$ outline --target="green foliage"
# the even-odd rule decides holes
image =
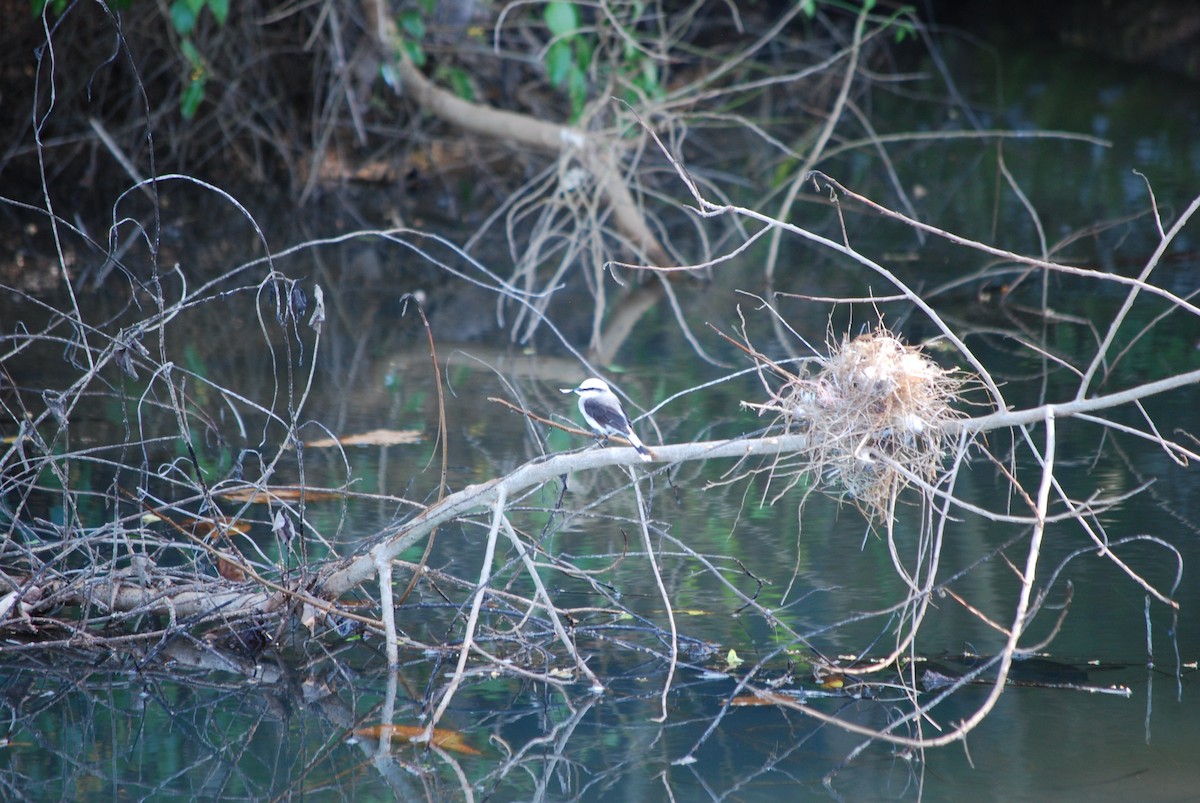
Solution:
[[[31,5],[31,10],[34,17],[41,17],[44,13],[48,6],[55,16],[61,16],[67,5],[68,0],[38,0],[32,0]]]
[[[192,35],[203,12],[207,9],[219,26],[224,26],[229,16],[229,0],[174,0],[169,7],[168,12],[172,27],[181,38],[180,49],[189,70],[180,97],[180,111],[185,120],[192,120],[205,96],[205,89],[210,73],[206,63],[192,39]]]
[[[571,107],[571,120],[576,121],[581,115],[586,102],[588,85],[587,76],[592,59],[594,34],[590,37],[581,33],[578,9],[574,2],[548,2],[544,8],[543,19],[552,38],[544,60],[548,76],[552,85],[566,91]]]
[[[617,76],[626,101],[635,104],[647,97],[662,97],[664,90],[658,62],[648,54],[653,50],[640,44],[645,34],[637,30],[637,22],[645,16],[647,3],[640,1],[619,6],[620,18],[604,15],[593,25],[586,23],[581,12],[582,4],[560,0],[553,0],[542,5],[541,18],[550,37],[541,62],[551,85],[563,91],[569,100],[571,122],[577,122],[584,111],[593,82],[602,83],[610,76]],[[430,63],[426,47],[429,32],[429,21],[437,2],[419,0],[398,13],[396,20],[400,54],[420,68]],[[448,63],[438,63],[432,77],[466,100],[475,100],[477,94],[468,71]],[[394,69],[385,64],[381,69],[384,80],[392,87],[397,83]]]
[[[901,5],[892,10],[888,25],[894,29],[894,41],[899,44],[909,38],[916,38],[916,27],[911,21],[916,15],[915,6]],[[856,3],[843,0],[826,0],[826,4],[838,8],[857,14],[861,11],[871,12],[875,8],[877,0],[861,0]],[[801,9],[805,16],[810,19],[815,16],[816,8],[816,0],[800,0]]]
[[[894,23],[895,32],[894,33],[894,39],[897,44],[904,42],[907,38],[916,38],[916,29],[914,24],[908,20],[898,19]]]
[[[419,67],[424,66],[428,60],[424,50],[423,41],[427,34],[426,18],[433,13],[436,8],[436,0],[419,0],[416,8],[410,8],[402,10],[397,17],[398,28],[401,36],[399,46],[402,51],[413,64]]]
[[[469,101],[475,101],[475,92],[468,73],[462,68],[450,66],[438,68],[438,76],[447,80],[453,91],[460,97]]]
[[[546,5],[543,15],[544,19],[552,35],[556,37],[564,37],[576,32],[579,26],[578,12],[574,3],[568,2],[551,2]]]
[[[415,8],[404,9],[397,17],[398,31],[400,36],[399,47],[403,54],[416,66],[423,67],[428,61],[424,43],[428,33],[426,20],[436,9],[436,0],[420,0]],[[448,64],[438,64],[434,71],[434,77],[438,82],[446,84],[460,97],[469,101],[475,101],[475,91],[468,72],[462,68]],[[385,63],[382,68],[384,81],[390,86],[396,86],[397,80],[394,69]]]
[[[186,37],[180,42],[181,52],[190,68],[181,96],[180,108],[182,116],[190,121],[194,116],[204,98],[205,88],[208,78],[208,71],[198,50],[194,45],[190,37]]]
[[[230,0],[174,0],[167,9],[167,16],[174,31],[181,37],[180,50],[188,69],[180,99],[181,115],[191,121],[203,100],[210,71],[191,37],[203,13],[207,10],[219,26],[224,26],[229,16]],[[55,16],[61,16],[67,8],[70,0],[31,0],[31,11],[36,16],[42,16],[48,8]],[[133,0],[105,0],[106,4],[114,10],[123,11],[131,7]]]
[[[423,66],[428,61],[421,43],[426,34],[423,12],[413,9],[408,9],[400,13],[398,19],[399,27],[402,34],[400,45],[409,59],[418,67]]]
[[[581,116],[588,98],[589,75],[602,83],[606,76],[617,75],[619,84],[625,88],[623,98],[631,104],[637,104],[644,98],[661,97],[664,93],[658,62],[648,54],[653,49],[642,45],[637,23],[644,15],[646,3],[639,1],[620,6],[620,17],[605,15],[593,26],[585,26],[580,17],[579,4],[557,0],[545,4],[542,18],[552,39],[543,60],[551,85],[566,91],[571,107],[570,119],[574,123]],[[613,31],[610,25],[615,25],[619,30]]]

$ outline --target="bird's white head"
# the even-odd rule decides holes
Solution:
[[[596,394],[611,393],[611,389],[603,380],[593,377],[585,380],[576,388],[559,388],[563,394],[574,393],[584,396]]]

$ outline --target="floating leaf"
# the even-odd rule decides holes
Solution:
[[[842,689],[845,685],[845,676],[840,674],[832,674],[822,679],[820,682],[821,687],[825,689],[834,690]]]
[[[222,517],[215,518],[184,518],[179,523],[184,526],[192,526],[193,534],[202,539],[215,539],[227,534],[234,533],[246,536],[249,532],[249,525],[243,521]]]
[[[339,500],[344,496],[341,492],[293,487],[269,487],[265,488],[241,488],[214,492],[214,496],[218,496],[225,500],[237,502],[248,502],[254,504],[265,504],[275,501],[298,501],[302,499],[307,502]]]
[[[222,557],[218,556],[217,561],[217,568],[218,574],[223,578],[235,582],[241,582],[245,581],[246,577],[245,573],[240,566]]]
[[[410,742],[423,736],[426,728],[418,726],[392,725],[374,725],[355,729],[355,735],[364,738],[377,739],[382,736],[387,735],[394,739]],[[465,755],[482,755],[482,752],[466,744],[464,735],[460,732],[446,729],[434,728],[432,736],[432,743],[440,748]]]
[[[730,649],[727,654],[726,661],[727,665],[731,668],[735,668],[744,663],[744,660],[739,657],[734,649]]]
[[[735,706],[768,706],[775,704],[771,701],[767,700],[754,695],[738,695],[730,701],[730,705]]]
[[[306,441],[305,446],[309,448],[328,448],[339,445],[348,446],[384,446],[419,443],[421,439],[421,432],[417,430],[403,430],[377,429],[369,432],[332,439],[321,439],[313,441]]]

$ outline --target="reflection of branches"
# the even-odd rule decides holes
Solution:
[[[958,742],[987,716],[1001,697],[1013,658],[1033,646],[1021,643],[1041,604],[1033,597],[1047,523],[1053,518],[1052,497],[1066,507],[1065,516],[1078,523],[1102,554],[1156,599],[1173,609],[1177,603],[1149,582],[1112,552],[1108,538],[1098,531],[1088,504],[1074,502],[1056,478],[1057,423],[1075,416],[1128,433],[1132,429],[1094,414],[1198,382],[1200,372],[1187,372],[1099,397],[1086,397],[1093,375],[1106,361],[1116,335],[1139,292],[1154,293],[1170,300],[1175,308],[1200,313],[1184,299],[1148,283],[1148,277],[1166,249],[1200,205],[1198,197],[1168,231],[1160,225],[1161,242],[1137,279],[1129,280],[1103,273],[1021,256],[956,236],[887,209],[822,175],[818,178],[831,190],[922,231],[935,234],[986,253],[1099,282],[1116,281],[1131,285],[1124,304],[1109,324],[1108,331],[1081,377],[1075,400],[1016,411],[1010,410],[988,368],[937,311],[888,269],[853,249],[848,231],[843,244],[748,208],[708,202],[677,160],[672,160],[702,217],[732,215],[757,221],[776,232],[800,236],[817,246],[847,256],[887,280],[910,303],[938,327],[941,335],[973,370],[990,395],[995,412],[974,418],[937,423],[945,435],[977,433],[996,428],[1016,428],[1041,470],[1035,494],[1026,493],[1014,475],[1008,475],[1016,494],[1028,504],[1033,524],[1023,567],[1016,570],[1020,583],[1005,632],[1005,647],[986,667],[996,671],[988,695],[972,714],[936,736],[897,736],[894,730],[905,723],[919,724],[949,692],[927,702],[918,702],[914,691],[910,697],[912,710],[882,729],[857,725],[771,692],[762,692],[777,704],[797,710],[850,731],[917,750]],[[883,450],[872,448],[869,457],[848,449],[857,459],[879,461],[922,488],[927,513],[917,551],[921,572],[906,569],[896,549],[891,511],[884,520],[894,567],[909,592],[903,603],[906,624],[894,650],[881,660],[845,671],[876,672],[914,648],[937,577],[941,548],[949,522],[949,506],[955,502],[954,480],[964,462],[965,448],[956,449],[954,464],[936,484]],[[777,411],[789,421],[804,419],[818,444],[824,435],[820,408],[838,404],[837,382],[822,380],[807,383],[784,374],[785,391],[768,391],[769,401],[756,407]],[[1147,416],[1148,432],[1131,431],[1183,459],[1197,456],[1191,451],[1163,437]],[[874,366],[862,370],[857,358],[854,383],[878,382],[882,372]],[[1035,445],[1027,426],[1040,423],[1044,431],[1043,444]],[[758,362],[770,365],[751,346],[750,351]],[[860,489],[849,485],[845,492],[856,496]]]

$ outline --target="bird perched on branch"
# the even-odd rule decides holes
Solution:
[[[574,393],[579,396],[578,405],[585,421],[596,434],[597,439],[603,443],[611,436],[616,435],[629,441],[644,461],[652,460],[653,456],[634,432],[618,398],[604,381],[597,378],[588,378],[576,388],[560,388],[563,394]]]

